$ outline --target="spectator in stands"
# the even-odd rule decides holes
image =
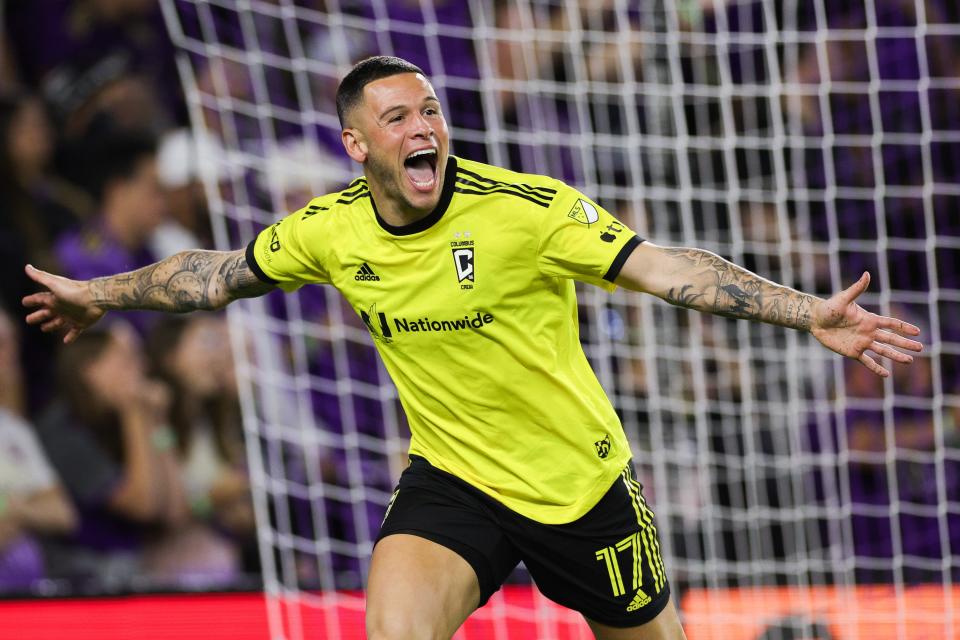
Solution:
[[[92,212],[93,204],[89,197],[50,171],[55,136],[40,100],[28,93],[16,92],[0,95],[0,273],[5,274],[0,286],[0,306],[12,313],[19,305],[19,300],[31,290],[29,280],[22,276],[19,265],[25,262],[57,266],[52,250],[53,240],[67,230],[78,227]],[[31,331],[26,337],[21,352],[22,364],[29,379],[50,379],[56,340]],[[42,403],[48,389],[35,384],[29,391],[28,405],[33,409]]]
[[[213,523],[241,543],[250,543],[255,528],[246,465],[238,394],[226,321],[223,316],[199,316],[190,318],[174,317],[166,318],[150,333],[148,351],[153,371],[172,391],[170,424],[177,441],[176,451],[183,471],[183,480],[192,512],[199,519]]]
[[[828,40],[821,49],[811,44],[805,48],[797,66],[793,81],[806,86],[866,82],[871,79],[871,59],[875,59],[881,79],[898,82],[903,89],[882,93],[877,114],[871,92],[834,89],[829,92],[829,113],[823,113],[815,92],[807,91],[804,96],[788,102],[812,139],[821,136],[850,136],[851,142],[831,148],[829,162],[820,148],[809,150],[806,171],[808,188],[841,190],[835,201],[838,231],[842,239],[873,240],[883,233],[892,238],[916,239],[935,231],[926,227],[922,189],[929,182],[937,193],[939,185],[952,185],[960,181],[960,150],[955,143],[935,139],[922,142],[923,114],[927,112],[932,130],[957,130],[960,119],[954,106],[960,94],[954,89],[933,88],[922,80],[926,73],[935,78],[955,76],[954,62],[960,50],[955,41],[932,37],[921,60],[914,36],[907,31],[917,22],[916,2],[897,0],[876,5],[876,20],[885,27],[901,28],[901,35],[879,38],[872,43],[838,39]],[[931,284],[922,260],[909,252],[892,250],[879,260],[897,263],[901,268],[890,270],[893,289],[928,290]],[[934,220],[938,233],[958,234],[955,203],[938,195],[932,199]],[[866,19],[861,9],[840,13],[830,23],[837,28],[860,28]],[[859,273],[863,265],[875,262],[875,258],[859,252],[846,256],[843,266],[844,274]],[[828,236],[826,215],[822,210],[812,230],[816,237]],[[937,3],[926,3],[927,19],[934,22],[942,20]],[[904,140],[878,145],[871,140],[882,131]],[[881,199],[868,190],[891,190]],[[854,190],[867,191],[865,195],[857,196]]]
[[[24,405],[22,377],[19,364],[17,332],[8,316],[0,309],[0,591],[29,589],[31,584],[48,575],[39,539],[44,536],[68,534],[76,525],[75,511],[38,442],[32,426],[22,418]]]
[[[39,264],[55,264],[49,253],[53,240],[65,231],[76,227],[92,213],[93,201],[80,190],[51,173],[51,163],[56,137],[40,99],[25,93],[10,93],[0,97],[0,217],[0,229],[18,235],[30,260]]]
[[[151,263],[160,257],[150,247],[151,236],[163,221],[166,213],[164,196],[158,180],[155,143],[150,137],[140,134],[117,134],[106,139],[90,149],[88,161],[91,165],[91,175],[95,177],[92,187],[100,202],[101,213],[81,229],[65,235],[56,245],[56,255],[65,272],[73,277],[87,279],[122,271],[133,270]],[[147,314],[141,313],[128,318],[144,336],[152,318]]]
[[[73,579],[95,579],[98,586],[127,586],[135,577],[157,586],[205,586],[228,583],[234,576],[235,559],[205,528],[192,524],[183,475],[176,452],[177,439],[167,420],[172,395],[163,384],[147,378],[141,348],[133,330],[117,324],[109,331],[96,331],[64,349],[59,364],[59,386],[64,396],[40,422],[39,433],[51,459],[79,507],[80,526],[71,548],[60,549],[65,573]]]
[[[942,464],[937,463],[935,452],[940,446],[955,451],[960,445],[955,419],[957,408],[948,402],[941,407],[929,400],[936,395],[931,356],[915,358],[914,367],[908,374],[898,371],[893,373],[894,395],[886,396],[883,384],[862,375],[844,362],[845,410],[827,425],[812,426],[809,432],[812,451],[829,455],[835,466],[816,471],[814,477],[819,499],[837,499],[826,492],[829,487],[849,487],[850,513],[841,518],[849,518],[851,555],[865,561],[857,565],[858,580],[887,582],[894,578],[889,561],[896,557],[907,557],[902,570],[906,580],[914,582],[937,581],[941,579],[941,570],[934,567],[946,548],[960,547],[960,516],[947,514],[946,537],[938,525],[937,506],[960,501],[960,465],[949,456]],[[922,326],[927,323],[905,308],[893,308],[894,312]],[[894,399],[891,408],[886,405],[890,396]],[[937,420],[943,430],[938,434]]]
[[[46,0],[41,3],[24,2],[6,3],[4,14],[10,48],[19,69],[21,81],[30,87],[37,88],[59,75],[66,69],[78,65],[92,67],[91,62],[119,54],[126,60],[124,64],[144,82],[150,85],[150,93],[156,98],[150,108],[163,114],[164,120],[172,110],[179,118],[185,114],[179,82],[177,77],[172,44],[167,31],[159,4],[152,0]],[[86,87],[93,87],[92,76],[87,76]],[[62,86],[62,77],[56,82]]]
[[[840,273],[842,280],[885,263],[892,290],[917,291],[960,288],[960,252],[939,241],[933,250],[933,263],[927,261],[929,249],[904,247],[925,238],[960,238],[960,219],[955,185],[960,184],[960,147],[952,138],[936,133],[960,130],[960,112],[955,108],[960,96],[956,86],[960,45],[955,37],[933,33],[918,40],[911,31],[916,23],[948,24],[948,11],[956,15],[955,3],[895,0],[873,4],[873,18],[861,4],[820,17],[813,10],[807,21],[814,27],[826,20],[833,29],[860,29],[871,20],[892,34],[868,43],[850,39],[828,39],[821,45],[812,42],[803,48],[790,82],[805,90],[785,103],[810,139],[843,139],[850,141],[827,148],[806,147],[801,190],[838,194],[828,200],[816,195],[807,205],[811,219],[810,237],[816,241],[840,242]],[[940,338],[945,342],[960,343],[959,302],[948,297],[938,300]],[[883,82],[896,82],[897,90],[874,92],[842,88],[877,79],[870,66],[875,64]],[[948,389],[960,384],[960,365],[955,358],[942,360],[942,376]],[[882,237],[887,239],[875,249],[868,244]],[[935,132],[929,140],[924,137],[926,129]]]

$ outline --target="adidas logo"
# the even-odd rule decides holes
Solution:
[[[638,589],[636,594],[631,602],[626,609],[627,612],[633,612],[647,605],[652,599],[644,593],[642,589]]]
[[[355,281],[380,281],[381,277],[377,276],[368,264],[364,261],[359,268],[355,276]]]

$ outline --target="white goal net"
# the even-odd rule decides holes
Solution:
[[[333,98],[339,78],[358,60],[374,54],[400,55],[428,72],[451,124],[454,154],[511,168],[564,178],[658,244],[691,245],[712,250],[769,278],[821,296],[845,288],[868,269],[874,278],[862,304],[920,325],[927,349],[914,365],[882,380],[820,348],[810,337],[772,327],[694,314],[636,294],[581,288],[581,336],[588,356],[623,419],[639,475],[659,520],[665,563],[689,638],[786,640],[792,638],[960,638],[960,631],[960,433],[960,10],[952,0],[164,0],[165,17],[176,46],[218,248],[236,248],[314,195],[341,188],[360,171],[341,151]],[[230,317],[245,399],[244,416],[273,638],[361,638],[362,592],[373,540],[405,458],[408,433],[396,396],[363,324],[332,289],[310,286],[291,296],[276,294],[232,306]],[[538,595],[521,566],[499,593],[462,628],[457,638],[590,638],[582,621]]]

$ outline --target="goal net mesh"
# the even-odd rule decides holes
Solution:
[[[454,154],[518,170],[557,176],[585,192],[654,243],[707,248],[772,280],[825,296],[849,285],[868,269],[873,279],[862,305],[918,324],[927,348],[912,367],[899,367],[885,381],[821,348],[809,335],[689,312],[639,294],[580,288],[581,336],[588,357],[622,418],[640,478],[657,515],[665,564],[690,638],[943,638],[960,636],[960,600],[952,582],[960,573],[960,100],[960,17],[948,0],[529,0],[506,2],[495,0],[164,0],[190,112],[195,153],[213,218],[218,249],[242,247],[260,230],[319,194],[341,188],[361,170],[342,153],[334,100],[338,80],[358,59],[377,54],[400,55],[427,71],[450,121]],[[266,588],[274,638],[350,637],[345,619],[363,608],[362,590],[377,529],[405,458],[408,430],[396,396],[362,322],[331,288],[307,287],[292,296],[276,293],[230,307]],[[461,630],[459,637],[590,637],[585,625],[531,590],[523,566],[477,616],[490,622],[482,631]]]

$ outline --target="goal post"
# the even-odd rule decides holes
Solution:
[[[580,287],[580,331],[586,354],[622,418],[642,484],[659,520],[664,562],[690,638],[888,637],[954,637],[960,634],[960,597],[952,579],[960,576],[960,132],[960,14],[946,3],[929,0],[866,0],[855,3],[786,0],[580,1],[163,0],[164,15],[178,54],[196,153],[219,249],[236,248],[314,195],[341,188],[362,170],[342,153],[333,97],[339,79],[358,59],[375,54],[400,55],[426,70],[448,115],[454,154],[518,170],[553,175],[583,190],[652,242],[707,248],[772,280],[824,296],[848,286],[869,269],[873,283],[860,300],[869,309],[920,325],[927,350],[885,381],[821,348],[810,336],[770,326],[696,314],[635,293]],[[295,294],[240,301],[230,311],[273,637],[351,637],[376,532],[403,464],[409,435],[399,402],[362,321],[329,287],[306,287]],[[536,593],[522,567],[458,637],[591,637],[583,622]]]

